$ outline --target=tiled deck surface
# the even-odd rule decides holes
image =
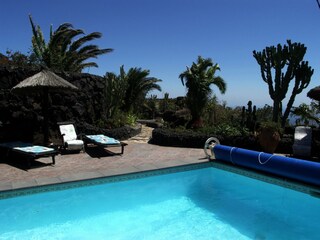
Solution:
[[[0,162],[0,191],[58,183],[87,179],[110,176],[144,171],[184,165],[203,162],[208,162],[202,149],[186,148],[165,147],[143,143],[130,143],[125,148],[124,155],[111,155],[106,151],[95,147],[91,147],[84,153],[56,155],[56,165],[51,165],[51,158],[41,158],[36,160],[30,169],[26,169],[22,159],[14,159],[13,163],[9,162]],[[106,148],[118,153],[121,148]]]

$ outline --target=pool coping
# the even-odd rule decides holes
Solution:
[[[10,188],[0,191],[0,200],[3,199],[16,197],[33,194],[51,191],[57,191],[77,187],[81,187],[100,184],[117,182],[148,177],[154,176],[198,169],[212,167],[244,176],[271,184],[308,194],[314,197],[320,198],[320,187],[307,184],[282,177],[238,166],[233,165],[215,160],[209,161],[196,163],[192,163],[167,167],[159,168],[137,171],[137,169],[131,172],[115,173],[106,172],[103,176],[92,173],[87,173],[85,177],[83,173],[79,179],[63,179],[57,178],[50,181],[34,184],[30,186],[27,185],[14,188]]]
[[[56,164],[52,165],[48,158],[42,158],[34,162],[32,168],[25,168],[24,163],[24,159],[16,158],[8,160],[0,157],[0,170],[3,174],[0,177],[0,193],[4,191],[54,184],[106,177],[124,174],[127,174],[170,167],[181,166],[196,163],[208,162],[207,158],[203,157],[203,149],[170,147],[154,145],[146,143],[130,143],[126,148],[126,153],[121,155],[117,152],[111,152],[105,149],[95,147],[89,148],[90,151],[75,153],[71,153],[59,154],[56,159]]]
[[[156,169],[147,170],[131,172],[119,174],[110,174],[103,176],[93,176],[86,178],[82,177],[81,179],[65,181],[51,182],[46,184],[29,186],[26,187],[14,188],[9,189],[0,191],[0,200],[10,198],[52,191],[57,191],[64,190],[77,187],[81,187],[100,184],[117,182],[149,177],[154,176],[192,170],[204,168],[211,167],[211,162],[201,162],[199,163],[194,163],[177,166],[167,167]]]

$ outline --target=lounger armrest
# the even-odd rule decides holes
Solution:
[[[77,139],[83,140],[83,139],[85,135],[84,133],[81,133],[77,135]]]

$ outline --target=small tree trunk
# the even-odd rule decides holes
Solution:
[[[279,120],[280,105],[280,101],[276,99],[274,99],[273,108],[273,122],[278,122]]]
[[[287,120],[288,118],[293,105],[295,98],[296,95],[293,94],[293,96],[292,94],[289,100],[285,111],[282,118],[281,123],[281,125],[284,129]]]

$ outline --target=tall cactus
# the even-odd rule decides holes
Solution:
[[[241,120],[241,124],[246,127],[251,131],[253,132],[255,127],[257,118],[256,115],[256,105],[252,106],[252,101],[248,101],[248,105],[247,103],[248,108],[246,109],[244,105],[242,109]]]
[[[261,52],[253,51],[253,55],[260,67],[262,79],[268,84],[269,95],[273,101],[273,121],[278,123],[281,117],[281,125],[284,126],[294,102],[296,95],[301,93],[309,84],[314,70],[309,66],[307,61],[303,61],[303,59],[307,49],[304,44],[298,43],[293,43],[289,40],[287,40],[287,44],[282,47],[279,43],[276,47],[274,46],[267,47]],[[289,88],[290,83],[294,78],[294,86],[286,108],[282,116],[282,102],[285,98]]]

